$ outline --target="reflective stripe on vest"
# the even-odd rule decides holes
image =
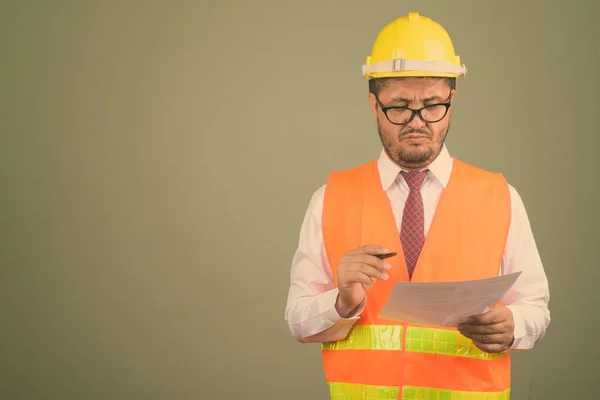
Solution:
[[[486,360],[491,360],[505,357],[506,353],[489,353],[482,351],[475,346],[471,340],[456,331],[443,329],[415,326],[408,326],[406,334],[406,351],[464,357]],[[402,325],[358,325],[353,327],[351,331],[345,339],[339,341],[323,343],[322,350],[402,350]]]
[[[402,391],[402,400],[421,400],[425,399],[430,400],[510,400],[510,389],[499,392],[469,392],[405,386]],[[331,400],[360,400],[364,399],[373,400],[397,400],[399,393],[398,387],[375,386],[356,384],[334,382],[329,384]]]
[[[322,350],[401,350],[402,330],[402,325],[355,325],[346,338],[335,342],[327,342],[322,344]]]

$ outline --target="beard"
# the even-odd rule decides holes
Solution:
[[[379,136],[385,151],[388,155],[396,164],[404,166],[419,167],[429,164],[440,152],[450,127],[450,122],[444,131],[441,131],[437,141],[427,146],[420,145],[398,146],[398,141],[408,134],[419,134],[424,135],[431,140],[434,136],[431,132],[425,129],[421,129],[417,130],[409,128],[397,134],[384,131],[377,120],[377,125]]]

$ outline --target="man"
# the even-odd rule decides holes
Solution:
[[[370,399],[436,399],[507,400],[510,392],[510,352],[529,349],[543,337],[550,321],[548,284],[523,203],[516,190],[499,174],[488,172],[451,157],[445,144],[456,87],[456,78],[466,72],[445,29],[435,22],[415,12],[386,25],[379,34],[363,70],[369,85],[369,99],[383,148],[378,159],[346,171],[333,173],[325,184],[314,193],[301,228],[299,244],[293,259],[286,318],[294,338],[303,343],[321,343],[325,373],[332,400]],[[486,278],[521,271],[521,275],[496,307],[485,313],[474,315],[456,328],[421,326],[378,318],[395,281],[455,281]],[[395,257],[380,259],[376,255],[396,251]]]

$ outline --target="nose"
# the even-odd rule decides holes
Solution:
[[[408,125],[408,127],[414,130],[419,130],[423,128],[426,124],[426,122],[421,119],[418,114],[419,113],[415,113],[414,116]]]

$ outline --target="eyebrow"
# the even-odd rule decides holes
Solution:
[[[409,102],[413,100],[412,99],[404,98],[400,96],[396,96],[391,99],[392,102],[397,103],[411,103]],[[427,103],[432,101],[435,100],[441,101],[442,97],[438,95],[434,95],[436,96],[432,96],[422,99],[422,103]]]

